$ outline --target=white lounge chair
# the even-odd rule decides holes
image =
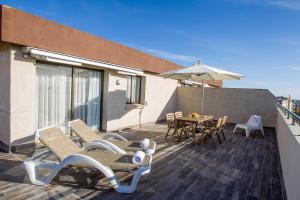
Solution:
[[[255,130],[260,130],[264,137],[264,133],[261,117],[257,115],[252,115],[249,119],[247,123],[245,124],[236,124],[235,128],[234,129],[233,133],[235,133],[236,129],[239,128],[244,129],[246,133],[246,136],[249,137],[250,133]]]
[[[52,163],[29,160],[24,162],[24,166],[29,176],[31,182],[36,185],[48,185],[61,169],[67,166],[85,167],[98,169],[100,171],[106,176],[116,191],[122,193],[131,193],[135,191],[138,181],[141,176],[150,172],[151,169],[152,155],[146,155],[140,151],[132,155],[117,154],[115,153],[104,151],[85,151],[81,149],[67,136],[57,127],[50,128],[39,130],[39,138],[42,143],[57,156],[60,162],[59,163],[51,162]],[[114,173],[113,170],[134,171],[134,175],[130,185],[121,185]],[[38,177],[38,169],[40,168],[49,169],[51,172],[46,178]]]
[[[151,155],[151,154],[155,153],[156,145],[157,144],[153,141],[148,140],[150,139],[145,139],[141,141],[129,141],[125,138],[119,134],[111,133],[98,134],[88,127],[82,120],[78,119],[69,122],[68,125],[72,132],[76,134],[82,141],[88,144],[91,143],[95,143],[102,144],[117,152],[117,153],[126,154],[133,151],[134,152],[142,150],[147,154]]]

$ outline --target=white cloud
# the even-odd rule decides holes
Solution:
[[[159,50],[148,48],[141,48],[145,51],[153,55],[164,58],[169,59],[180,61],[187,62],[194,62],[198,59],[196,57],[187,55],[183,55],[170,52]]]
[[[267,1],[267,3],[268,4],[284,8],[300,11],[300,1],[298,0],[271,0]]]
[[[286,9],[294,10],[299,11],[300,11],[300,1],[298,0],[230,0],[234,2],[246,3],[250,3],[260,5],[269,5],[279,7]]]
[[[291,67],[290,69],[292,70],[299,71],[300,71],[300,67]]]

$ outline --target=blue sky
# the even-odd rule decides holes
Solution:
[[[185,66],[192,65],[199,59],[206,64],[246,75],[241,81],[225,81],[225,87],[264,88],[270,89],[276,95],[290,95],[300,100],[300,0],[191,0],[187,1],[165,0],[144,0],[128,1],[106,0],[98,1],[94,0],[84,1],[75,0],[71,1],[47,0],[40,1],[30,0],[0,0],[1,4],[5,4],[68,26],[129,46],[172,61]]]

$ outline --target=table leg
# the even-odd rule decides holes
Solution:
[[[181,130],[178,137],[178,142],[181,142],[182,135],[184,128],[184,124],[181,128]],[[181,123],[181,125],[182,125],[182,124]],[[177,129],[177,131],[178,131],[178,130]]]
[[[192,130],[192,132],[194,139],[195,144],[196,142],[196,131],[198,123],[197,124],[196,122],[194,127],[192,123],[192,128],[193,126]]]
[[[181,139],[183,130],[182,128],[178,136],[178,140],[176,141],[181,142]]]
[[[173,135],[177,134],[178,128],[177,124],[178,124],[176,120],[174,122],[174,128]]]
[[[167,139],[169,133],[171,129],[171,126],[168,126],[168,128],[165,138]]]

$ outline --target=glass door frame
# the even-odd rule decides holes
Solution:
[[[102,125],[103,109],[103,94],[104,74],[104,70],[92,68],[86,67],[71,66],[72,68],[72,76],[71,93],[71,120],[75,120],[74,117],[74,106],[75,88],[75,69],[82,69],[91,71],[95,71],[100,72],[100,74],[101,80],[99,81],[100,85],[99,89],[100,99],[100,105],[99,119],[100,117],[99,126],[99,131],[103,130],[102,129]]]
[[[82,69],[87,70],[100,72],[100,74],[101,80],[98,82],[102,85],[99,86],[100,102],[100,113],[99,111],[100,116],[99,127],[99,131],[103,130],[102,129],[103,110],[103,98],[104,80],[104,70],[100,69],[93,68],[89,67],[85,67],[75,66],[57,63],[55,63],[44,61],[36,61],[36,65],[40,64],[38,63],[44,64],[51,65],[54,67],[59,66],[69,68],[71,68],[71,110],[70,112],[71,116],[71,120],[75,120],[74,117],[74,108],[75,82],[75,69]],[[38,112],[38,111],[39,110],[35,111]]]

